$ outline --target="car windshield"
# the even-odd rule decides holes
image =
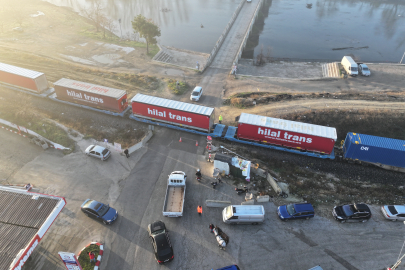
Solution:
[[[109,206],[107,205],[103,205],[97,212],[100,216],[104,216],[108,211],[109,210]]]
[[[289,205],[287,205],[287,212],[290,213],[288,214],[292,216],[293,215],[296,213],[294,206],[291,204]]]
[[[358,68],[356,67],[351,67],[351,71],[358,71]]]
[[[362,71],[366,71],[370,70],[366,67],[361,68],[364,70]]]
[[[89,151],[93,150],[95,146],[93,145],[89,150]]]
[[[228,206],[226,209],[226,219],[229,220],[233,215],[233,208],[232,206]]]
[[[388,207],[389,211],[394,215],[398,214],[397,209],[396,211],[395,206],[391,205],[389,206]]]
[[[153,235],[157,235],[165,232],[165,230],[163,229],[159,230],[158,230],[151,233]]]
[[[193,96],[198,96],[199,94],[199,92],[197,91],[195,91],[193,92],[192,93]]]
[[[343,211],[346,216],[351,216],[355,213],[354,212],[352,208],[350,205],[345,205],[341,208],[343,208]]]

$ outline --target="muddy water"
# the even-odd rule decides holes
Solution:
[[[99,0],[95,1],[81,0],[45,0],[59,6],[67,6],[80,13],[84,9],[90,11],[96,2],[100,2],[103,9],[107,16],[115,20],[116,29],[115,33],[119,36],[127,37],[133,35],[131,20],[140,13],[147,18],[151,18],[161,28],[161,37],[157,40],[161,44],[178,48],[208,53],[210,52],[239,4],[241,0]]]
[[[248,43],[243,55],[244,58],[252,58],[261,53],[266,56],[277,58],[284,58],[306,60],[340,60],[345,55],[352,55],[356,60],[375,62],[399,62],[405,51],[405,1],[401,0],[264,0],[263,16],[258,21]]]

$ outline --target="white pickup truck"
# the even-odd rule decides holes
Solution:
[[[168,177],[168,182],[163,210],[163,216],[170,217],[179,217],[183,215],[184,202],[186,186],[186,179],[187,175],[181,171],[173,171]]]

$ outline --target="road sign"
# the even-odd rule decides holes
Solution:
[[[74,253],[64,252],[58,252],[59,255],[67,269],[68,270],[83,270],[80,265]]]

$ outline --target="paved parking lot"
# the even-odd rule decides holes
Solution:
[[[79,142],[80,150],[65,156],[60,152],[52,149],[44,151],[33,148],[26,148],[22,151],[10,151],[23,145],[1,144],[1,151],[15,152],[15,158],[24,163],[9,181],[21,183],[31,182],[42,192],[66,197],[67,205],[33,254],[23,269],[37,270],[42,269],[64,269],[57,255],[58,250],[76,252],[91,241],[99,241],[105,244],[105,254],[100,269],[214,269],[235,263],[243,269],[308,269],[319,264],[325,269],[383,269],[396,261],[404,239],[405,225],[401,222],[390,222],[383,219],[378,206],[371,206],[373,218],[367,223],[338,223],[326,212],[307,221],[282,222],[276,216],[276,205],[272,202],[263,204],[266,212],[266,219],[263,225],[227,225],[222,222],[221,209],[203,207],[203,216],[197,216],[196,207],[207,199],[228,200],[235,204],[240,204],[244,198],[235,194],[231,183],[224,183],[213,190],[209,184],[212,164],[205,161],[203,155],[205,138],[166,129],[156,129],[156,133],[147,146],[127,158],[114,152],[109,160],[104,162],[84,155],[83,151],[89,142]],[[183,170],[188,174],[184,215],[180,218],[164,218],[162,214],[167,175],[174,170]],[[148,223],[159,219],[166,223],[174,248],[175,260],[160,267],[155,261],[146,230]],[[86,198],[93,198],[108,203],[119,211],[119,218],[113,225],[107,226],[90,219],[80,212],[79,207]],[[226,251],[219,250],[214,237],[207,228],[210,223],[220,226],[231,238]],[[197,167],[202,168],[203,180],[199,184],[195,179],[194,174]],[[8,140],[12,134],[1,133],[3,141]],[[180,136],[191,140],[178,141]],[[198,140],[200,146],[196,148],[194,140]],[[25,160],[26,155],[32,157]]]

